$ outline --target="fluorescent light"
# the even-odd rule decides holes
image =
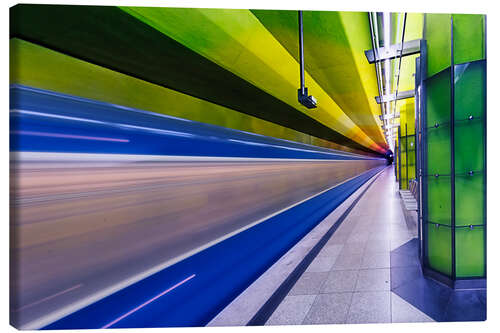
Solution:
[[[390,13],[384,11],[383,16],[384,44],[384,48],[389,48],[391,43],[390,40]],[[391,71],[390,64],[390,60],[385,60],[384,65],[384,72],[386,80],[386,84],[385,89],[386,90],[385,94],[388,95],[390,94],[390,77]]]

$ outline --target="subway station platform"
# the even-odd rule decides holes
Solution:
[[[486,15],[391,12],[191,8],[19,4],[10,9],[9,159],[10,325],[23,330],[287,325],[455,321],[482,321],[486,319],[487,239],[487,98]]]
[[[418,254],[417,216],[415,212],[405,210],[394,176],[394,167],[387,167],[369,181],[333,212],[328,217],[225,309],[211,322],[209,326],[227,326],[247,324],[254,325],[275,325],[416,322],[451,321],[477,321],[486,319],[486,289],[457,290],[423,276]],[[278,288],[266,288],[264,284],[278,286],[277,279],[281,282]],[[279,277],[280,273],[291,272],[288,277]],[[297,265],[294,270],[285,267]],[[253,314],[259,305],[259,310]]]

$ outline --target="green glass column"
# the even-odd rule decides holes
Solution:
[[[401,153],[401,158],[400,162],[401,170],[401,179],[398,179],[400,189],[409,189],[409,181],[416,179],[415,156],[416,151],[415,146],[415,105],[414,98],[404,100],[404,105],[402,105],[399,110],[400,116],[400,137],[398,141],[398,147]]]
[[[424,201],[422,207],[422,212],[424,227],[424,264],[425,268],[452,281],[462,279],[485,278],[486,274],[485,252],[486,230],[486,85],[485,15],[426,14],[423,35],[426,42],[424,74],[425,95],[423,96],[425,109],[422,115],[424,122],[423,158],[424,162],[422,166]]]

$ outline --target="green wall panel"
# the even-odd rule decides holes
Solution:
[[[455,66],[455,116],[456,120],[466,119],[472,114],[475,118],[484,116],[485,106],[485,66],[484,62],[474,62]]]
[[[484,211],[485,189],[484,178],[485,130],[484,126],[485,106],[485,73],[484,62],[474,62],[455,66],[455,172],[456,176],[455,185],[455,203],[456,209],[455,218],[457,226],[484,224],[485,216]],[[464,175],[470,171],[474,171],[473,175]],[[469,120],[470,116],[474,117]],[[457,241],[457,249],[459,245]]]
[[[482,171],[484,166],[484,140],[485,136],[484,127],[485,103],[485,71],[484,62],[475,62],[455,66],[455,167],[457,175],[470,171]],[[474,118],[469,120],[470,115]]]
[[[427,122],[428,126],[432,126],[437,123],[439,124],[450,121],[451,103],[451,95],[450,91],[451,87],[450,78],[450,70],[449,68],[427,80]]]
[[[454,63],[457,64],[483,59],[485,58],[485,36],[484,32],[485,24],[485,16],[476,14],[453,14],[453,34],[458,38],[454,38]]]
[[[428,57],[427,72],[427,76],[429,77],[443,70],[451,65],[451,14],[425,14],[423,38],[427,40]]]
[[[415,136],[408,136],[406,137],[401,137],[400,145],[401,153],[401,179],[399,180],[401,189],[409,189],[409,180],[416,179],[415,168]]]
[[[407,102],[406,107],[406,133],[407,135],[411,135],[415,134],[415,102],[414,98],[411,98],[409,102]]]
[[[456,214],[455,221],[457,226],[476,225],[484,223],[484,215],[483,211],[485,192],[483,173],[479,174],[476,174],[472,176],[457,176],[455,180],[455,206]]]
[[[460,228],[455,230],[456,240],[456,272],[457,278],[474,277],[481,277],[485,275],[485,249],[484,245],[485,239],[485,231],[483,227],[475,227],[474,229],[464,228]]]
[[[403,189],[407,189],[408,187],[407,171],[406,160],[406,152],[403,151],[403,147],[401,147],[401,171],[400,188]],[[404,145],[405,140],[403,137],[401,140],[402,145],[403,143]]]
[[[477,172],[483,171],[484,161],[484,127],[482,121],[478,120],[471,120],[473,121],[460,122],[456,124],[455,129],[455,174],[462,174],[470,171]]]
[[[451,165],[450,161],[451,157],[450,127],[449,125],[451,113],[450,75],[450,70],[447,69],[427,80],[427,123],[429,128],[427,130],[428,148],[427,146],[428,154],[428,169],[427,174],[432,175],[436,174],[443,175],[449,175],[451,172]],[[436,128],[432,127],[436,124],[440,125]]]
[[[440,177],[436,178],[432,176],[428,176],[428,194],[427,198],[428,216],[428,221],[447,225],[451,225],[451,177]]]
[[[438,227],[432,224],[427,224],[428,248],[428,260],[430,267],[442,273],[447,275],[451,275],[452,267],[451,238],[451,229],[447,227],[442,226]]]
[[[409,180],[415,179],[415,146],[414,148],[415,141],[414,137],[415,131],[415,99],[413,98],[403,100],[399,108],[400,116],[400,124],[401,138],[400,147],[402,154],[401,179],[399,183],[401,189],[409,189]]]
[[[441,175],[449,175],[451,172],[451,165],[450,161],[451,157],[450,126],[443,126],[436,129],[430,128],[427,133],[428,145],[428,158],[427,162],[428,166],[427,173],[431,176],[436,174]]]
[[[415,137],[413,136],[409,136],[407,140],[408,140],[408,166],[407,164],[408,170],[408,175],[409,179],[416,179],[416,171],[415,173],[416,167],[416,160],[415,141]]]

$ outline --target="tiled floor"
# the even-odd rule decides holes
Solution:
[[[475,319],[485,316],[485,303],[486,295],[484,291],[456,292],[422,276],[417,255],[415,227],[407,225],[394,178],[393,168],[387,168],[362,197],[325,246],[296,283],[268,320],[265,325],[302,324],[379,323],[398,322],[416,322]],[[470,314],[464,316],[460,310],[468,306]]]
[[[391,289],[394,295],[398,296],[404,301],[412,305],[436,321],[477,321],[486,319],[486,290],[482,289],[476,290],[453,290],[433,280],[423,276],[418,259],[416,254],[418,245],[416,239],[414,239],[391,252]]]

